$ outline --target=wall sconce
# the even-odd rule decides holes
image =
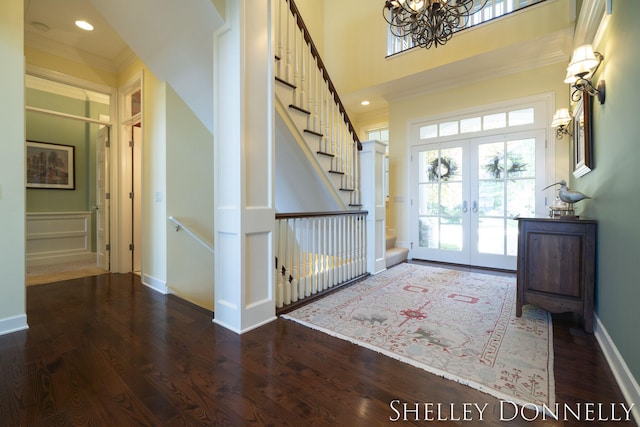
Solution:
[[[598,52],[593,51],[592,45],[582,45],[575,49],[567,69],[567,74],[564,82],[572,85],[574,89],[571,95],[572,101],[577,102],[584,93],[597,97],[600,104],[604,104],[605,101],[606,87],[604,80],[599,81],[597,87],[594,87],[591,79],[599,67],[605,57]]]
[[[553,117],[551,125],[552,128],[556,128],[556,139],[562,139],[564,134],[572,136],[569,125],[572,120],[571,114],[566,107],[561,109],[557,110]]]

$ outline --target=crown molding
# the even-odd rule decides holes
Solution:
[[[610,9],[607,4],[607,0],[584,0],[582,3],[576,25],[574,36],[574,48],[585,44],[590,44],[597,45],[600,40],[602,31],[601,30],[605,24],[610,12]]]

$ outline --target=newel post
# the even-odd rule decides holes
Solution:
[[[384,162],[386,146],[378,141],[367,141],[362,143],[363,148],[360,152],[361,184],[361,190],[363,209],[368,211],[366,222],[367,250],[367,273],[376,274],[386,269],[385,258],[385,227],[386,229],[384,186]]]

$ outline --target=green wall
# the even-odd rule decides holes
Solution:
[[[640,321],[638,267],[640,263],[640,224],[638,220],[640,209],[640,166],[640,122],[637,108],[638,96],[634,89],[633,77],[640,74],[640,57],[637,53],[637,42],[640,38],[640,27],[637,21],[640,16],[640,1],[618,1],[613,3],[613,11],[603,39],[595,48],[606,56],[598,77],[607,81],[607,98],[604,105],[593,102],[593,145],[595,168],[582,178],[572,180],[573,187],[594,198],[581,203],[582,214],[599,220],[597,268],[596,312],[636,379],[640,381],[640,343],[637,326]]]
[[[26,112],[26,140],[44,142],[75,146],[75,190],[47,189],[38,189],[28,188],[26,192],[26,212],[67,212],[90,211],[95,202],[95,136],[98,129],[98,125],[67,118],[34,112]],[[71,115],[98,119],[100,114],[109,114],[109,105],[88,100],[82,100],[33,89],[26,89],[26,104],[31,107],[35,107],[60,112]],[[92,240],[95,252],[95,221],[92,225]]]

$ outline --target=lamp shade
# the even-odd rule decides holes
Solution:
[[[567,69],[569,74],[574,76],[581,75],[583,76],[589,73],[598,65],[599,61],[593,50],[592,45],[589,44],[580,46],[574,50],[571,61]]]
[[[553,117],[553,120],[551,124],[551,127],[555,128],[561,126],[565,126],[569,124],[572,118],[567,108],[563,108],[557,110]]]

